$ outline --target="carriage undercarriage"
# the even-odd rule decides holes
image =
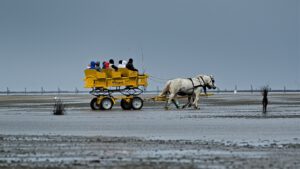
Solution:
[[[96,88],[89,92],[92,95],[96,97],[92,99],[90,103],[92,110],[110,110],[117,101],[120,100],[120,104],[122,109],[125,110],[132,110],[130,109],[136,110],[140,110],[143,106],[143,99],[138,96],[143,93],[143,90],[139,88],[129,87],[124,88],[118,87],[114,89]],[[112,94],[114,93],[119,93],[122,95],[118,96],[114,96]]]

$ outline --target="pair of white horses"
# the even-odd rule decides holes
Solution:
[[[177,108],[179,108],[178,99],[177,101],[177,96],[188,96],[188,102],[181,108],[185,108],[187,106],[192,107],[190,106],[194,106],[195,109],[199,109],[199,105],[198,104],[200,97],[201,92],[203,87],[203,89],[205,94],[206,94],[206,88],[211,89],[215,89],[216,87],[214,83],[215,83],[213,76],[203,75],[198,75],[197,77],[191,78],[185,79],[187,78],[178,78],[167,81],[167,82],[163,90],[159,95],[159,96],[164,97],[162,96],[168,97],[165,108],[168,109],[172,101],[174,103]],[[193,102],[190,100],[193,99]]]

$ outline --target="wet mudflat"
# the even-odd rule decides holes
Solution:
[[[163,109],[164,103],[146,102],[142,111],[124,111],[117,105],[110,111],[103,112],[90,110],[89,105],[90,96],[80,95],[60,95],[67,105],[67,114],[62,116],[54,116],[51,112],[54,101],[52,96],[0,96],[0,168],[44,168],[48,167],[75,168],[92,168],[96,167],[111,168],[300,168],[300,94],[271,94],[269,98],[270,104],[267,115],[261,114],[261,96],[257,94],[250,94],[215,94],[214,96],[201,98],[200,110],[187,109],[183,110],[172,109],[167,111]]]

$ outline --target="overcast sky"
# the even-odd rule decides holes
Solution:
[[[192,77],[198,74],[214,74],[217,85],[222,89],[233,89],[236,84],[239,89],[249,89],[251,84],[255,89],[267,84],[274,88],[281,89],[285,86],[290,89],[300,89],[300,0],[294,0],[134,0],[4,0],[0,0],[0,7],[0,90],[6,90],[6,86],[13,90],[39,90],[42,86],[47,90],[55,90],[59,87],[66,90],[83,89],[83,71],[91,60],[102,61],[112,58],[116,61],[133,57],[136,67],[161,80],[150,81],[149,89],[156,89],[156,86],[163,86],[164,80],[179,77]],[[143,50],[144,60],[142,58],[141,49]]]

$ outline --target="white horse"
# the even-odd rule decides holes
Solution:
[[[176,95],[184,96],[188,96],[188,98],[189,102],[185,105],[184,104],[183,108],[189,105],[189,106],[193,105],[195,109],[199,109],[198,102],[200,98],[201,88],[201,86],[204,90],[204,91],[206,95],[206,88],[212,89],[211,88],[215,89],[216,87],[214,83],[215,81],[213,77],[214,76],[203,75],[199,75],[193,78],[178,78],[171,80],[167,81],[167,82],[163,90],[159,95],[160,96],[169,96],[169,98],[166,104],[165,108],[168,109],[172,101],[178,109],[179,107],[178,102],[176,98],[178,96]],[[191,103],[191,98],[195,99],[194,100],[193,103]]]

